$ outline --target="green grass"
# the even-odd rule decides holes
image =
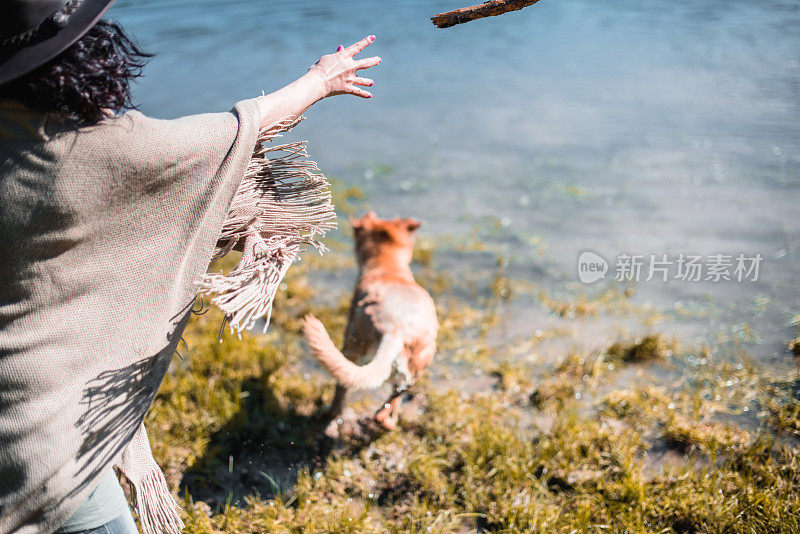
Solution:
[[[692,352],[653,332],[610,344],[596,353],[566,352],[552,370],[544,374],[513,354],[535,348],[535,342],[498,344],[489,341],[499,322],[498,310],[518,292],[516,282],[505,275],[502,260],[472,296],[463,297],[463,282],[436,271],[436,241],[428,239],[416,254],[418,279],[433,292],[441,314],[440,350],[436,365],[462,367],[486,378],[485,385],[465,392],[445,381],[424,380],[395,432],[369,430],[333,441],[322,434],[326,422],[318,416],[331,400],[334,386],[328,377],[306,370],[298,320],[311,311],[322,319],[338,344],[346,322],[349,290],[324,291],[314,283],[321,273],[354,269],[347,244],[338,245],[324,258],[308,255],[291,270],[277,302],[269,334],[218,335],[221,316],[215,309],[193,318],[184,336],[187,346],[169,371],[147,420],[153,450],[183,508],[188,533],[349,532],[538,532],[686,532],[723,533],[800,532],[800,452],[796,438],[800,430],[797,372],[771,372],[742,357],[723,359],[710,348]],[[620,386],[618,372],[643,365],[664,365],[670,380]],[[609,293],[593,311],[581,311],[588,301],[572,309],[577,316],[627,307],[625,294],[616,305]],[[665,450],[683,461],[661,465],[655,458]],[[367,401],[353,403],[354,410],[367,414],[375,405]],[[559,316],[563,307],[548,300],[542,304]],[[738,417],[747,416],[748,428],[737,426]]]

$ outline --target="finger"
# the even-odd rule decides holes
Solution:
[[[382,62],[382,58],[377,56],[368,58],[356,61],[356,65],[355,69],[356,71],[365,69],[370,68],[379,64]]]
[[[363,98],[372,98],[373,95],[370,93],[354,86],[350,88],[349,87],[349,92],[354,95]]]
[[[369,86],[373,86],[375,82],[371,79],[367,78],[355,77],[352,82],[354,85]]]
[[[336,52],[339,52],[343,50],[344,49],[343,45],[340,44],[337,49]]]
[[[376,38],[374,34],[367,37],[356,43],[355,43],[346,49],[347,53],[353,56],[357,54],[374,42]]]

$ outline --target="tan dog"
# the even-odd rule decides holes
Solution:
[[[312,316],[305,317],[304,332],[314,356],[337,380],[337,390],[330,413],[333,418],[341,411],[348,389],[375,389],[391,377],[395,389],[393,395],[376,414],[375,419],[386,428],[391,429],[396,426],[400,402],[404,391],[415,382],[433,359],[438,328],[435,306],[430,295],[415,282],[409,265],[412,258],[413,234],[422,222],[411,219],[382,220],[371,211],[363,217],[352,221],[355,233],[355,246],[360,275],[353,295],[342,352],[335,347],[321,322]],[[366,365],[357,365],[367,356],[373,357]]]

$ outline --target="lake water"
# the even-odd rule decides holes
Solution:
[[[385,61],[367,74],[376,80],[372,101],[339,96],[316,105],[291,137],[309,139],[312,155],[327,175],[362,186],[377,213],[424,218],[424,234],[466,241],[472,232],[493,247],[491,253],[467,254],[446,250],[440,255],[441,267],[468,274],[492,272],[498,254],[506,258],[508,272],[566,301],[619,285],[613,280],[620,253],[641,254],[646,261],[632,301],[663,313],[663,320],[653,326],[612,315],[587,318],[556,317],[534,298],[520,300],[506,311],[509,331],[523,335],[544,327],[567,326],[575,335],[570,342],[589,345],[612,330],[653,329],[674,334],[690,344],[720,342],[734,350],[744,348],[766,363],[789,360],[784,343],[798,334],[791,318],[800,308],[800,1],[678,0],[673,2],[546,0],[522,11],[442,30],[429,22],[430,15],[466,4],[455,1],[382,1],[119,0],[109,13],[134,33],[146,48],[157,53],[135,93],[144,113],[162,117],[229,109],[235,101],[279,88],[301,74],[320,56],[372,33],[378,36],[368,55],[381,55]],[[674,278],[680,253],[701,255],[705,263],[718,254],[735,257],[762,257],[757,281],[681,281]],[[585,249],[596,252],[610,263],[607,279],[588,286],[578,282],[577,260]],[[668,282],[645,280],[651,253],[672,262]]]

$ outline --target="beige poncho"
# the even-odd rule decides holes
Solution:
[[[198,291],[210,293],[236,329],[249,328],[259,318],[268,315],[278,283],[302,244],[319,245],[313,238],[335,224],[327,183],[306,158],[302,143],[272,147],[268,154],[260,143],[294,124],[288,121],[259,133],[257,104],[253,100],[240,102],[231,113],[207,114],[166,121],[148,118],[135,111],[77,131],[57,118],[36,113],[9,102],[0,102],[0,533],[50,532],[64,522],[93,489],[106,466],[118,465],[134,485],[139,515],[146,532],[175,531],[181,527],[162,475],[152,457],[142,421],[169,366]],[[212,255],[234,248],[245,250],[238,268],[227,275],[204,275]]]

